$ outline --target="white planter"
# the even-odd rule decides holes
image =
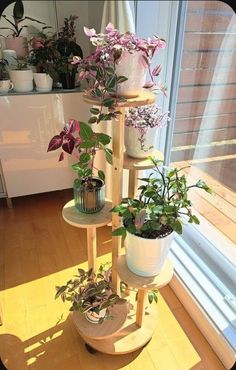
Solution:
[[[107,312],[107,309],[106,308],[102,310],[98,314],[92,311],[87,311],[85,314],[86,319],[90,322],[94,324],[98,324],[100,319],[105,317]]]
[[[5,43],[6,49],[8,49],[15,50],[16,52],[17,57],[22,58],[28,55],[28,45],[27,38],[25,37],[20,36],[18,37],[9,37],[5,38]]]
[[[126,152],[130,157],[139,158],[145,158],[153,154],[155,148],[157,137],[158,131],[158,127],[154,127],[140,128],[129,126],[125,126],[125,142]]]
[[[10,72],[10,76],[14,86],[14,90],[17,92],[29,92],[33,90],[33,74],[32,70],[11,70]]]
[[[138,96],[141,92],[146,80],[147,67],[144,63],[143,58],[143,53],[140,51],[135,52],[131,55],[128,51],[124,51],[119,62],[116,66],[116,74],[119,76],[124,76],[128,78],[128,80],[118,85],[118,95],[130,98]]]
[[[127,265],[130,270],[137,275],[147,277],[151,277],[159,274],[163,266],[168,254],[173,238],[173,232],[169,235],[163,238],[157,239],[147,239],[136,236],[127,232],[127,235],[125,239],[126,259]]]
[[[36,86],[36,90],[40,92],[47,92],[52,90],[53,80],[48,74],[44,73],[34,73],[33,75]]]

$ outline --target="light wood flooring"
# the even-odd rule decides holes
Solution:
[[[113,356],[100,353],[92,354],[88,353],[82,340],[77,333],[68,315],[68,307],[59,300],[54,300],[55,286],[62,284],[75,274],[78,265],[86,268],[87,255],[86,248],[86,230],[79,229],[71,226],[64,222],[61,215],[62,206],[73,197],[70,190],[17,198],[13,200],[14,209],[8,209],[4,200],[0,198],[0,302],[3,324],[0,328],[0,355],[6,367],[10,370],[22,370],[26,369],[37,370],[113,370],[117,369],[138,370],[223,370],[224,368],[179,301],[168,285],[161,289],[157,306],[158,314],[157,328],[152,339],[146,347],[131,354],[119,356]],[[111,228],[107,226],[98,229],[98,254],[100,263],[111,259]]]

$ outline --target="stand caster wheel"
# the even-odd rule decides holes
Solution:
[[[85,346],[88,352],[92,354],[94,354],[98,351],[89,345],[90,344],[85,343]]]

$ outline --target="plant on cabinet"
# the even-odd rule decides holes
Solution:
[[[75,207],[80,211],[86,213],[94,213],[99,211],[105,206],[105,175],[103,171],[96,168],[95,165],[95,158],[98,151],[102,150],[108,163],[112,164],[112,151],[107,147],[111,141],[111,137],[105,134],[94,132],[90,125],[72,119],[69,122],[60,133],[52,138],[49,143],[48,151],[56,150],[62,147],[62,151],[59,157],[59,161],[64,160],[64,153],[72,155],[77,159],[77,163],[72,165],[73,170],[77,171],[78,178],[74,180],[74,193]],[[98,177],[94,176],[97,172]]]
[[[145,158],[148,156],[152,155],[155,149],[155,145],[157,140],[157,136],[159,129],[166,125],[168,121],[168,112],[162,113],[161,108],[155,104],[149,105],[129,108],[125,115],[125,145],[127,154],[132,157],[137,158]]]
[[[8,67],[7,69],[8,64],[7,60],[4,59],[0,59],[0,94],[2,94],[6,93],[12,88],[12,84],[9,77]]]
[[[28,62],[26,58],[21,59],[17,58],[16,62],[17,64],[15,68],[10,70],[10,76],[13,83],[14,89],[17,92],[29,92],[33,90],[33,73],[29,66],[28,67]]]
[[[114,207],[112,211],[118,213],[123,219],[123,226],[113,231],[113,235],[121,235],[125,237],[126,257],[126,261],[129,269],[138,275],[143,276],[155,276],[161,271],[167,256],[173,237],[173,231],[182,234],[182,223],[181,216],[186,216],[189,223],[199,224],[199,220],[192,212],[190,199],[188,197],[188,193],[191,188],[200,188],[211,194],[211,190],[205,182],[201,180],[192,185],[187,185],[187,180],[185,175],[180,173],[182,169],[173,169],[161,171],[158,167],[158,162],[151,158],[155,166],[154,171],[148,178],[141,178],[144,184],[139,187],[140,194],[138,199],[128,199],[127,203],[122,202],[121,204]]]
[[[33,18],[28,16],[24,16],[24,6],[22,0],[16,0],[13,9],[12,19],[2,13],[2,16],[5,20],[11,26],[7,27],[0,27],[1,30],[9,30],[12,37],[5,37],[5,44],[7,49],[15,50],[18,58],[25,57],[28,53],[28,45],[27,38],[20,35],[23,29],[29,26],[21,24],[26,20],[30,20],[41,24],[45,24],[45,23]]]
[[[109,309],[116,304],[125,304],[126,300],[118,296],[114,291],[112,287],[111,276],[111,269],[106,270],[103,265],[101,265],[96,276],[92,269],[86,272],[82,269],[78,268],[78,275],[76,275],[76,279],[71,279],[64,285],[56,287],[56,294],[55,298],[61,297],[64,302],[69,301],[71,304],[70,311],[77,311],[85,315],[86,319],[92,323],[99,324],[112,317]]]

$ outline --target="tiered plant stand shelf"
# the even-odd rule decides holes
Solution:
[[[130,300],[129,305],[116,305],[110,310],[114,320],[107,320],[100,325],[93,324],[87,321],[84,316],[74,311],[72,317],[75,325],[79,333],[89,347],[102,352],[110,354],[123,354],[132,352],[144,346],[151,338],[155,329],[155,324],[157,317],[157,309],[155,304],[150,305],[147,301],[146,292],[152,289],[157,289],[167,284],[171,279],[173,275],[173,265],[168,259],[159,275],[152,277],[141,277],[134,274],[129,270],[126,264],[125,257],[121,255],[121,237],[112,237],[112,281],[115,289],[119,294],[120,282],[120,278],[131,287],[138,290],[137,301],[130,295],[128,299]],[[110,209],[121,202],[122,198],[122,191],[123,169],[129,169],[129,197],[133,197],[136,189],[137,171],[148,169],[154,167],[152,162],[147,159],[137,159],[128,157],[124,152],[124,134],[125,108],[153,104],[155,101],[155,96],[145,91],[136,98],[128,99],[117,104],[117,108],[121,113],[116,120],[112,121],[113,164],[112,169],[112,203],[107,201],[104,208],[101,212],[89,215],[80,213],[75,209],[73,201],[68,202],[63,209],[63,217],[66,222],[76,227],[87,228],[87,236],[88,266],[96,271],[96,228],[108,224],[112,220],[112,226],[114,230],[121,225],[121,220],[117,214],[111,214]],[[99,106],[100,102],[96,99],[84,95],[84,101],[92,105]],[[163,161],[163,154],[157,150],[153,155],[158,160]]]

